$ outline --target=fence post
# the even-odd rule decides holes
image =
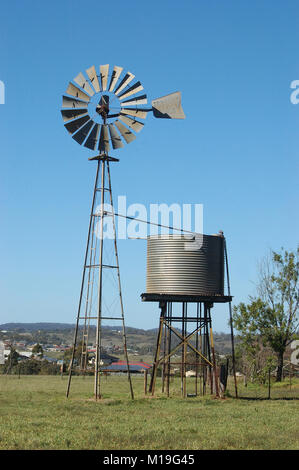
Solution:
[[[148,371],[146,368],[144,371],[144,394],[147,395],[147,377]]]

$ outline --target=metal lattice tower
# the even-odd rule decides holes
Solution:
[[[110,163],[118,160],[103,154],[91,159],[97,161],[97,169],[93,195],[83,272],[73,349],[69,370],[69,377],[67,391],[67,396],[69,395],[76,348],[78,344],[80,321],[82,325],[82,333],[80,367],[80,372],[85,373],[87,369],[88,349],[88,341],[90,337],[90,328],[92,321],[96,321],[96,332],[94,374],[94,395],[96,399],[101,398],[101,383],[100,379],[102,342],[102,325],[105,320],[121,322],[124,354],[127,366],[131,397],[134,398],[130,372],[126,340],[123,300],[121,286],[114,211],[113,204],[110,168]],[[104,291],[103,286],[107,271],[113,271],[116,275],[115,298],[112,303],[117,303],[118,316],[113,315],[110,311],[104,299]],[[107,217],[111,218],[113,233],[112,243],[113,247],[113,254],[107,262],[105,258],[103,226]],[[109,204],[109,212],[105,211],[105,205]]]

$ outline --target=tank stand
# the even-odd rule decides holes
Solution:
[[[169,398],[170,392],[170,378],[174,375],[176,371],[180,370],[181,382],[181,396],[187,398],[187,369],[191,366],[195,375],[195,390],[193,395],[205,395],[209,378],[211,393],[219,397],[219,389],[212,330],[211,315],[212,302],[208,301],[192,303],[187,301],[180,302],[181,308],[179,314],[174,314],[173,309],[173,301],[161,300],[158,305],[161,310],[155,355],[149,389],[153,397],[155,393],[156,379],[158,370],[161,369],[162,387],[162,393],[166,393]],[[190,332],[187,331],[187,324],[193,324],[193,330]],[[180,323],[181,329],[174,328],[173,323]],[[193,306],[193,314],[190,316],[190,310]],[[177,360],[178,354],[180,352],[180,360]],[[171,361],[172,357],[176,361]]]

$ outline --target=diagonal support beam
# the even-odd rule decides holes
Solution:
[[[195,352],[206,362],[211,366],[213,366],[214,365],[191,344],[190,345],[189,341],[193,335],[197,333],[202,327],[196,328],[194,331],[184,338],[179,332],[164,320],[164,324],[169,328],[170,328],[173,333],[182,340],[181,341],[168,355],[164,357],[159,359],[158,364],[163,360],[168,358],[169,357],[180,347],[185,343]]]
[[[161,312],[159,330],[157,339],[157,343],[155,356],[153,368],[150,385],[149,390],[152,394],[153,396],[154,394],[155,385],[156,379],[157,369],[160,362],[159,358],[161,345],[163,327],[164,323],[164,317],[166,309],[166,305],[164,303],[161,308]]]

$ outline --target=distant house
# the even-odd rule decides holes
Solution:
[[[17,350],[18,353],[22,359],[27,359],[31,358],[32,354],[32,352],[30,351],[23,351]]]
[[[26,360],[30,358],[32,354],[31,352],[19,350],[16,350],[16,351],[19,355],[18,361],[19,360]],[[5,349],[4,352],[4,356],[5,360],[10,356],[11,350],[9,349]]]
[[[101,353],[101,364],[110,364],[118,360],[118,358],[114,356],[112,356],[106,353],[102,352]],[[89,349],[88,352],[89,359],[89,363],[93,364],[95,361],[95,354],[96,350],[94,349]]]

